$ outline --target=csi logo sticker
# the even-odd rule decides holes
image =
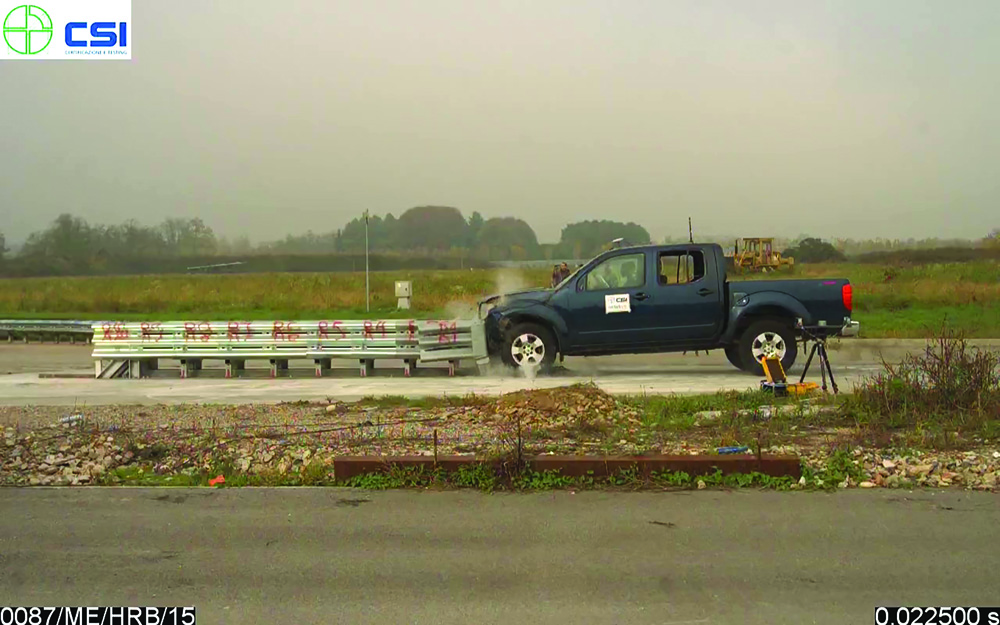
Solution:
[[[3,37],[0,43],[0,60],[131,60],[132,23],[131,16],[131,0],[37,0],[40,4],[26,3],[21,0],[0,0],[0,28]]]
[[[616,295],[605,295],[605,304],[606,314],[617,313],[630,313],[630,298],[629,294],[620,294]]]

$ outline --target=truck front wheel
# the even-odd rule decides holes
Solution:
[[[500,354],[503,362],[509,366],[522,371],[546,371],[551,368],[556,356],[556,344],[553,334],[546,328],[540,325],[532,323],[522,323],[516,325],[507,332]]]
[[[774,320],[764,320],[753,323],[744,331],[739,340],[738,353],[743,370],[758,376],[764,375],[763,367],[760,363],[761,356],[776,357],[780,359],[783,369],[787,373],[794,363],[797,356],[797,345],[794,330],[791,325]]]
[[[746,368],[740,358],[739,351],[739,346],[736,345],[725,348],[725,354],[729,362],[738,369],[746,371]]]

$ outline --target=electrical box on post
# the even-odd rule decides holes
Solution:
[[[398,299],[398,309],[410,309],[411,305],[412,291],[412,286],[410,281],[395,281],[395,294]]]

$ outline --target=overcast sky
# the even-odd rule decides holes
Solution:
[[[94,222],[158,222],[168,216],[201,217],[220,234],[273,240],[289,232],[334,230],[364,210],[397,214],[417,204],[451,205],[486,217],[512,215],[528,220],[543,241],[554,241],[569,220],[608,218],[642,223],[657,237],[686,234],[688,215],[700,232],[752,236],[979,237],[1000,224],[1000,2],[993,0],[754,1],[750,0],[391,0],[172,1],[133,0],[132,62],[0,62],[0,229],[14,242],[68,211]]]

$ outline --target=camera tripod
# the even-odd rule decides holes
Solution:
[[[804,381],[814,357],[818,355],[818,359],[821,371],[823,393],[827,391],[827,384],[826,379],[828,373],[834,394],[840,393],[829,360],[827,346],[827,336],[817,330],[822,326],[812,327],[805,327],[799,324],[798,328],[803,336],[803,345],[810,342],[813,344],[800,378],[800,384]]]

